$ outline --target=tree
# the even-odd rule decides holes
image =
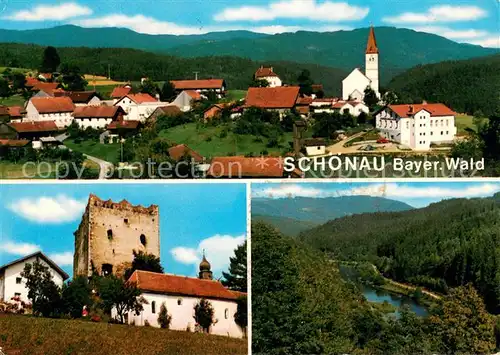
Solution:
[[[268,81],[264,79],[259,79],[255,78],[250,82],[249,87],[269,87],[269,85],[270,85]]]
[[[67,285],[63,285],[62,292],[62,305],[64,314],[68,314],[74,318],[80,318],[82,315],[82,311],[84,306],[91,307],[91,288],[87,277],[79,276],[70,281]]]
[[[114,308],[117,315],[117,320],[121,323],[125,323],[125,315],[129,312],[134,312],[138,316],[143,309],[143,304],[149,303],[141,296],[141,292],[134,283],[125,282],[124,280],[113,275],[111,275],[104,277],[98,277],[97,281],[98,289],[98,293],[102,303],[103,310],[109,315]]]
[[[234,251],[234,256],[230,258],[229,272],[222,272],[223,276],[222,284],[232,290],[243,292],[247,292],[247,241],[237,247]]]
[[[299,89],[300,94],[310,96],[313,92],[312,86],[313,82],[310,71],[306,69],[303,69],[299,75],[297,79],[297,80],[299,84],[300,90]]]
[[[211,325],[215,324],[214,317],[214,310],[211,304],[208,300],[202,298],[194,307],[195,314],[193,317],[197,324],[201,326],[204,332],[209,333]]]
[[[56,71],[60,64],[61,63],[60,58],[56,49],[57,48],[51,47],[53,46],[49,46],[44,49],[42,61],[39,71],[45,73],[52,73]]]
[[[494,324],[492,316],[487,313],[483,301],[471,284],[453,289],[449,296],[445,297],[441,304],[431,311],[431,314],[428,319],[433,334],[440,339],[445,353],[464,353],[481,354],[490,353],[495,349],[496,343],[494,329]]]
[[[81,74],[79,66],[74,65],[70,65],[64,62],[61,67],[62,81],[68,91],[84,91],[88,83]]]
[[[365,89],[364,94],[364,101],[366,105],[370,108],[370,111],[373,111],[376,105],[378,104],[379,100],[374,90],[369,86]]]
[[[128,280],[135,270],[140,270],[153,272],[160,273],[164,272],[163,268],[160,263],[160,258],[155,256],[156,255],[146,253],[142,251],[137,252],[133,250],[134,259],[130,268],[125,271],[124,276],[125,280]]]
[[[9,86],[8,82],[5,80],[0,78],[0,97],[7,97],[11,95],[10,87]]]
[[[390,105],[399,103],[398,102],[398,96],[392,91],[387,91],[383,96],[383,101],[385,105]]]
[[[159,314],[158,319],[158,324],[159,322],[161,328],[168,329],[169,329],[172,317],[168,313],[168,311],[165,303],[162,303]]]
[[[16,72],[12,74],[12,88],[14,91],[23,90],[25,89],[26,80],[24,75],[22,73]]]
[[[173,84],[172,84],[170,80],[167,80],[163,85],[160,93],[160,97],[162,101],[166,101],[168,102],[172,100],[175,96],[175,88]]]
[[[151,80],[147,79],[142,82],[139,88],[140,92],[142,93],[146,93],[152,96],[152,97],[156,97],[157,93],[158,95],[160,91],[156,83]]]
[[[235,322],[241,329],[246,330],[246,329],[248,325],[248,313],[247,298],[246,296],[242,296],[237,299],[237,310],[234,316]]]
[[[26,279],[26,287],[28,290],[28,298],[32,301],[33,311],[33,315],[41,315],[45,317],[55,317],[60,314],[61,302],[61,296],[59,287],[54,282],[52,279],[52,275],[48,267],[36,260],[33,264],[26,264],[21,274],[22,277]]]

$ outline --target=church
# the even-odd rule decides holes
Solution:
[[[370,87],[380,99],[379,86],[379,51],[376,40],[374,28],[371,26],[370,30],[365,55],[365,74],[358,68],[354,69],[342,82],[342,96],[343,100],[363,101],[364,97],[364,92],[367,87]]]

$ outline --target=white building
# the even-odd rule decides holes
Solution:
[[[69,97],[32,97],[28,102],[26,106],[26,115],[22,122],[27,122],[50,121],[54,121],[59,128],[69,126],[73,120],[73,112],[75,107],[72,101]]]
[[[81,129],[85,129],[89,127],[96,129],[104,129],[109,124],[114,121],[120,121],[124,119],[125,113],[123,109],[119,106],[83,106],[81,107],[76,107],[73,114],[74,120],[78,125]]]
[[[353,116],[357,117],[363,112],[367,114],[369,113],[369,109],[363,102],[351,101],[342,101],[342,100],[334,103],[332,107],[333,107],[333,109],[338,111],[341,113],[347,112]]]
[[[139,94],[129,94],[123,97],[117,101],[114,105],[119,106],[123,109],[126,114],[124,119],[127,120],[139,121],[144,123],[149,116],[155,111],[157,107],[166,106],[168,103],[160,101],[149,95],[150,94],[141,93]]]
[[[343,92],[342,96],[344,100],[349,100],[362,101],[364,97],[364,92],[367,87],[371,87],[377,95],[380,98],[379,85],[379,52],[376,41],[374,29],[372,26],[370,29],[365,56],[365,74],[358,68],[354,69],[342,82]]]
[[[324,139],[322,138],[310,138],[312,139],[308,139],[304,140],[304,144],[307,156],[311,156],[324,155],[326,154],[326,143]]]
[[[255,80],[265,80],[269,83],[269,87],[278,87],[282,86],[282,82],[278,75],[273,71],[273,67],[265,67],[261,66],[256,72],[254,75]]]
[[[194,80],[175,80],[171,82],[177,94],[185,90],[192,90],[201,93],[207,94],[210,92],[214,92],[217,98],[222,98],[225,94],[226,89],[227,87],[224,79],[199,79]]]
[[[235,315],[237,311],[237,304],[236,300],[245,294],[225,288],[220,282],[211,279],[210,265],[204,258],[200,265],[200,278],[181,276],[136,270],[129,279],[129,282],[134,282],[141,291],[143,296],[147,301],[142,312],[138,316],[134,312],[128,313],[128,323],[143,326],[147,322],[150,326],[159,327],[158,318],[162,304],[165,304],[168,313],[171,317],[170,329],[185,331],[195,331],[194,307],[202,299],[208,300],[214,310],[214,323],[209,330],[210,334],[239,338],[243,338],[245,333],[235,322]]]
[[[425,104],[405,105],[390,105],[380,110],[376,115],[376,127],[386,139],[395,141],[414,150],[429,150],[432,144],[450,143],[454,140],[457,130],[455,123],[455,117],[456,113],[443,104]]]
[[[9,301],[14,297],[19,297],[21,301],[29,301],[28,294],[29,291],[26,287],[26,280],[21,275],[26,264],[31,264],[37,261],[42,264],[48,267],[54,281],[57,286],[62,287],[63,283],[69,276],[51,260],[41,252],[37,252],[0,267],[0,301]]]

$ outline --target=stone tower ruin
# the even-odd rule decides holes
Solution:
[[[121,277],[126,269],[130,267],[134,258],[133,251],[140,251],[160,257],[159,224],[159,211],[158,206],[154,205],[147,207],[131,205],[126,199],[116,203],[110,200],[105,201],[96,196],[91,194],[80,224],[75,234],[75,248],[73,270],[73,276],[85,276],[90,277],[94,273],[101,275],[113,274]]]

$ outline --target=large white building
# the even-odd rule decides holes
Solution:
[[[354,69],[342,82],[343,92],[342,94],[343,100],[351,100],[362,101],[364,98],[364,92],[367,87],[370,87],[377,95],[380,99],[379,84],[379,51],[377,45],[373,25],[370,29],[365,56],[365,74],[358,68]]]
[[[424,104],[406,105],[390,105],[380,110],[376,115],[376,127],[385,138],[397,142],[414,150],[429,150],[432,144],[450,143],[454,140],[457,130],[455,123],[455,119],[456,113],[442,103],[432,104],[422,103]]]
[[[48,267],[52,277],[52,279],[57,286],[62,287],[63,283],[69,276],[42,252],[37,252],[0,267],[0,301],[8,302],[13,298],[18,297],[21,301],[28,302],[32,301],[28,297],[29,290],[26,287],[26,280],[21,275],[26,264],[32,264],[37,261],[42,264]]]
[[[68,97],[32,97],[28,102],[25,109],[26,111],[26,115],[22,122],[25,122],[54,121],[59,128],[66,127],[72,123],[73,119],[73,113],[75,106],[71,99]]]
[[[141,93],[139,94],[129,94],[119,99],[114,105],[119,106],[123,109],[126,114],[124,118],[126,120],[139,121],[144,123],[149,116],[159,107],[168,105],[168,103],[156,99],[148,94]]]
[[[269,83],[269,87],[278,87],[282,86],[282,82],[278,75],[273,71],[273,67],[267,67],[261,66],[256,72],[254,75],[255,80],[265,80]]]
[[[158,321],[161,305],[165,305],[168,313],[171,317],[170,329],[184,331],[196,331],[196,326],[194,306],[202,299],[208,300],[214,311],[214,323],[210,328],[208,333],[212,334],[240,338],[244,337],[245,331],[238,326],[235,321],[235,315],[237,311],[237,299],[245,294],[225,288],[219,281],[213,281],[209,262],[204,258],[200,265],[200,277],[196,278],[136,270],[127,281],[135,283],[142,292],[142,296],[148,303],[144,305],[144,309],[137,315],[133,312],[128,313],[128,323],[143,327],[146,323],[154,327],[161,327]]]

